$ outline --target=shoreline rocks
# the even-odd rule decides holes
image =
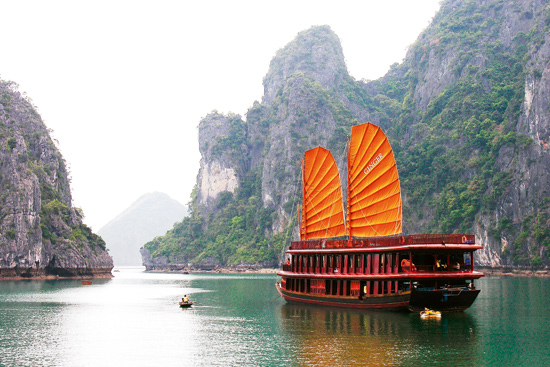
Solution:
[[[13,268],[7,269],[3,267],[0,271],[0,281],[29,280],[50,280],[73,279],[109,279],[114,277],[111,272],[111,268],[92,268],[94,269],[87,268],[83,269],[79,268],[65,269],[68,271],[62,275],[58,274],[54,274],[45,272],[44,269],[32,270],[27,269],[25,272],[19,272]]]

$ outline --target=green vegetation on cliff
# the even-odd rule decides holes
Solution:
[[[95,272],[108,273],[112,265],[112,261],[105,249],[105,242],[82,222],[83,215],[79,209],[73,207],[66,164],[34,106],[17,91],[17,84],[0,80],[0,184],[2,188],[0,196],[0,276],[34,276],[38,274],[75,275],[90,275]]]
[[[283,235],[267,237],[266,232],[271,226],[274,213],[272,209],[264,208],[260,199],[260,181],[257,173],[250,172],[241,182],[239,187],[235,193],[225,192],[219,194],[219,200],[216,206],[216,212],[204,216],[196,205],[193,206],[190,215],[174,226],[165,236],[156,238],[146,245],[153,257],[165,256],[171,258],[173,262],[185,264],[189,262],[195,262],[206,265],[237,265],[242,263],[272,265],[281,254],[288,237]]]
[[[497,163],[497,159],[506,155],[515,156],[533,144],[533,139],[519,132],[518,124],[524,99],[527,65],[533,45],[539,43],[536,26],[527,34],[520,31],[505,45],[500,32],[505,12],[494,18],[487,17],[506,1],[498,1],[479,7],[476,2],[470,1],[451,12],[449,4],[444,4],[434,23],[411,48],[410,55],[402,66],[403,82],[409,89],[404,93],[402,114],[396,125],[396,131],[409,139],[402,139],[398,157],[403,189],[408,195],[404,216],[421,224],[418,230],[433,232],[470,232],[479,214],[497,212],[499,200],[505,195],[516,173],[512,167],[506,168]],[[431,100],[424,111],[419,111],[415,104],[419,100],[414,95],[420,83],[419,76],[429,75],[429,61],[435,58],[451,60],[450,71],[455,80]],[[540,255],[528,255],[527,243],[532,242],[538,247],[550,248],[531,231],[509,251],[515,264],[540,264]],[[519,223],[500,228],[498,236],[515,236],[519,228]],[[538,216],[548,218],[548,205],[535,209]],[[492,221],[490,229],[494,234],[498,221]],[[433,211],[426,220],[426,203]],[[521,13],[520,18],[530,19],[531,13]]]
[[[545,69],[550,48],[548,38],[550,23],[550,6],[546,4],[531,5],[513,1],[495,0],[486,2],[446,0],[431,24],[411,47],[403,63],[393,65],[385,77],[368,83],[355,81],[347,73],[338,39],[327,26],[314,27],[299,34],[295,40],[278,52],[264,81],[265,94],[262,103],[256,102],[248,112],[246,121],[229,116],[229,133],[211,143],[215,150],[201,152],[206,163],[217,159],[222,167],[233,167],[237,172],[238,186],[235,190],[218,193],[215,200],[207,204],[199,198],[199,185],[192,198],[192,214],[168,233],[145,245],[154,260],[164,255],[168,263],[208,262],[219,265],[278,262],[289,238],[296,234],[296,202],[300,200],[300,162],[305,150],[321,145],[333,152],[344,177],[345,144],[352,125],[369,121],[381,126],[388,136],[395,151],[404,195],[404,230],[409,233],[474,232],[484,247],[481,258],[484,264],[550,265],[550,178],[548,173],[550,132],[547,94],[550,88]]]

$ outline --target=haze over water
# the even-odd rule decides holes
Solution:
[[[78,281],[34,281],[0,282],[0,366],[236,366],[310,366],[371,365],[535,366],[550,365],[548,349],[550,315],[546,312],[550,291],[550,278],[487,277],[475,283],[483,290],[471,309],[463,313],[443,315],[442,320],[421,320],[417,314],[361,311],[286,304],[278,295],[274,286],[277,277],[273,275],[148,274],[137,268],[123,268],[110,280],[94,280],[92,286],[84,286]],[[177,302],[185,293],[198,303],[190,309],[180,309]]]

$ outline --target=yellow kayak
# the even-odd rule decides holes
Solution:
[[[421,318],[441,318],[441,313],[440,311],[436,311],[425,308],[425,310],[421,311],[420,314]]]

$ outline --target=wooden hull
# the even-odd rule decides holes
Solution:
[[[443,312],[448,312],[463,311],[470,307],[477,297],[480,291],[479,289],[462,289],[440,290],[412,290],[410,299],[409,310],[413,312],[419,312],[427,308]]]
[[[276,287],[281,296],[288,302],[295,303],[305,303],[325,306],[340,307],[362,309],[376,309],[399,310],[407,310],[409,303],[410,295],[410,291],[402,292],[394,294],[384,295],[369,296],[361,298],[357,297],[343,296],[317,295],[309,294],[298,292],[283,290],[277,282]]]
[[[286,260],[278,274],[281,278],[281,284],[276,287],[285,300],[291,302],[330,306],[369,309],[403,309],[418,312],[427,308],[445,312],[466,310],[475,300],[480,291],[475,288],[474,281],[484,275],[474,270],[473,259],[474,251],[482,247],[475,244],[475,236],[458,234],[426,234],[422,235],[390,236],[353,239],[318,239],[293,241],[285,254]]]
[[[181,302],[179,303],[181,308],[188,308],[192,306],[193,304],[193,302],[191,301],[189,302]]]

